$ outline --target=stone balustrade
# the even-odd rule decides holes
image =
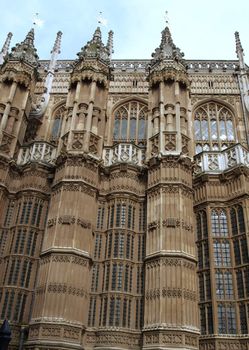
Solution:
[[[22,165],[26,164],[30,162],[37,162],[42,163],[48,165],[54,165],[54,163],[56,156],[56,147],[55,147],[51,145],[46,142],[33,142],[33,143],[26,146],[21,147],[18,157],[17,164]]]
[[[211,173],[219,173],[239,165],[245,165],[249,167],[249,154],[248,150],[241,145],[240,144],[236,144],[220,152],[218,151],[205,151],[195,156],[196,165],[195,174],[206,172]]]
[[[127,143],[121,143],[117,144],[112,147],[105,147],[103,151],[103,155],[104,165],[108,166],[119,163],[128,163],[139,166],[143,166],[145,155],[145,150],[133,144]]]

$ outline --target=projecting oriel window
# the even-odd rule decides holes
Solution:
[[[235,130],[234,117],[231,111],[226,107],[220,104],[212,102],[209,102],[202,105],[195,111],[194,118],[195,139],[196,145],[196,154],[197,154],[203,151],[220,151],[225,149],[236,142],[236,135]]]
[[[147,106],[141,102],[135,101],[130,101],[119,107],[115,110],[114,115],[114,123],[113,140],[120,142],[132,142],[138,145],[144,145],[146,138],[147,111]]]

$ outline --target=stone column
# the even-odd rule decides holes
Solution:
[[[4,133],[2,133],[6,127],[10,110],[15,94],[17,87],[17,83],[15,82],[13,82],[11,86],[8,98],[3,115],[1,120],[0,129],[0,143],[1,145],[3,134]]]
[[[149,170],[148,179],[147,212],[147,229],[145,268],[145,307],[144,330],[144,346],[148,349],[198,349],[199,324],[198,317],[198,299],[197,290],[195,234],[194,229],[192,178],[192,164],[190,159],[183,163],[178,156],[163,157],[160,163]],[[178,178],[171,183],[170,178]]]
[[[83,331],[87,325],[90,284],[90,273],[92,254],[92,243],[93,227],[95,223],[96,201],[96,189],[98,176],[97,167],[89,166],[81,160],[77,162],[77,156],[61,165],[61,169],[55,175],[55,182],[59,181],[59,187],[52,192],[47,225],[41,254],[40,269],[37,281],[36,297],[32,315],[29,337],[29,342],[37,345],[44,342],[47,348],[56,342],[57,349],[81,349]],[[76,174],[78,180],[73,182],[74,175],[68,181],[68,174]],[[80,180],[83,178],[91,179],[91,186]]]
[[[93,109],[95,97],[96,87],[96,81],[92,81],[90,91],[89,100],[87,117],[86,126],[86,134],[84,146],[84,150],[87,151],[88,151],[89,146],[89,142],[91,129],[92,123]]]

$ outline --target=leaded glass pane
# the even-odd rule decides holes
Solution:
[[[127,119],[122,119],[121,128],[121,138],[122,140],[126,140],[127,138]]]
[[[202,139],[201,134],[201,122],[199,120],[195,120],[194,122],[195,132],[195,140],[200,140]]]
[[[244,215],[242,206],[239,205],[238,208],[238,215],[239,229],[240,233],[244,233],[245,232],[245,228]]]
[[[225,121],[224,120],[220,120],[219,122],[220,126],[220,139],[223,141],[227,139],[225,124]]]
[[[61,124],[61,120],[60,118],[56,118],[54,121],[52,131],[52,138],[58,138],[59,136]]]
[[[202,151],[202,146],[198,144],[196,146],[196,154],[203,152]]]
[[[217,129],[217,124],[216,120],[211,120],[211,139],[213,140],[217,140],[218,136]]]
[[[203,120],[202,119],[201,124],[202,140],[207,140],[209,139],[208,126],[208,122],[207,120]]]
[[[115,119],[114,124],[114,132],[113,136],[114,140],[118,140],[119,139],[120,123],[120,119]]]
[[[231,120],[227,120],[227,137],[228,141],[234,141],[235,137],[234,136],[233,124]]]
[[[133,117],[130,121],[130,139],[132,140],[136,138],[136,119],[134,118]]]
[[[145,123],[145,119],[139,119],[138,135],[138,139],[141,140],[146,138],[146,134],[145,133],[146,129],[145,128],[146,124]]]

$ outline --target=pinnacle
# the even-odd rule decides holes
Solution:
[[[112,45],[112,41],[113,33],[111,30],[109,33],[107,45],[105,46],[102,41],[102,36],[101,32],[100,27],[97,27],[95,31],[91,40],[87,42],[87,44],[80,50],[82,51],[78,53],[78,55],[80,59],[97,58],[108,63],[109,64],[111,56],[113,43]]]
[[[60,53],[61,39],[63,33],[60,31],[58,31],[57,34],[55,42],[52,50],[51,53],[53,52],[57,52]]]
[[[23,43],[27,44],[29,46],[34,46],[34,28],[32,28],[28,33],[25,38],[25,39]]]
[[[28,33],[25,38],[21,43],[17,43],[15,47],[12,50],[11,54],[9,54],[8,59],[13,60],[13,59],[22,60],[27,62],[35,66],[36,68],[38,65],[38,56],[36,52],[36,48],[34,46],[34,29],[32,28]]]
[[[13,35],[11,32],[9,32],[3,46],[1,51],[0,52],[0,64],[2,64],[3,63],[5,58],[8,53],[9,48],[11,40],[11,39]]]
[[[106,44],[106,46],[109,52],[110,58],[111,56],[114,51],[113,50],[113,35],[114,33],[111,29],[108,34],[107,46]]]
[[[101,41],[102,37],[100,27],[97,27],[93,35],[93,40],[94,42],[99,41]]]
[[[239,33],[237,30],[235,33],[236,48],[236,52],[240,51],[239,50],[243,52],[243,48],[242,47],[239,35]]]
[[[13,35],[11,32],[9,32],[6,39],[2,49],[1,52],[5,52],[5,54],[7,53],[10,43],[11,39]]]
[[[179,48],[177,48],[173,41],[170,30],[168,26],[167,25],[161,33],[161,41],[160,45],[155,51],[152,55],[153,59],[152,60],[153,63],[157,63],[163,60],[174,60],[178,62],[183,62],[183,58],[184,54],[181,52]]]

